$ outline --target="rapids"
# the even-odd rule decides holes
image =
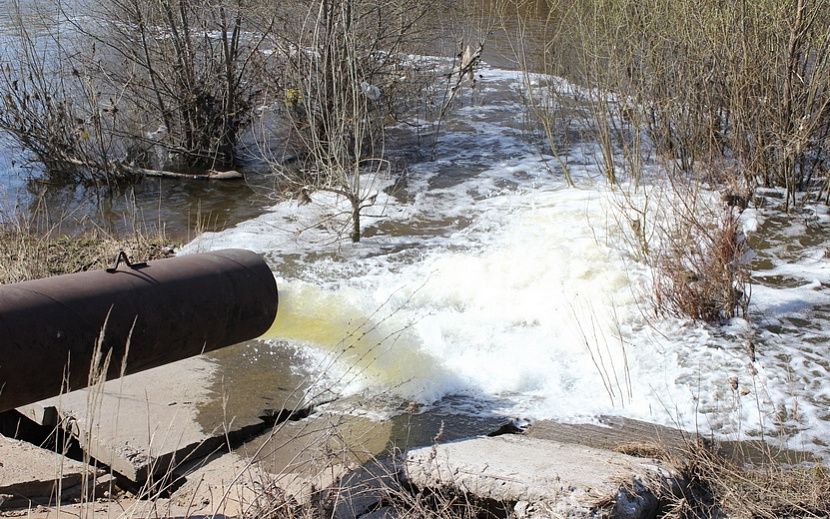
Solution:
[[[761,438],[826,455],[830,397],[830,363],[827,359],[828,323],[827,213],[816,206],[804,205],[802,217],[790,218],[776,210],[776,192],[762,193],[771,203],[744,213],[743,224],[754,251],[750,314],[717,327],[656,315],[651,304],[651,273],[623,237],[619,197],[625,189],[611,187],[601,178],[596,149],[590,143],[574,144],[567,158],[577,186],[568,188],[554,161],[528,139],[521,113],[519,73],[484,66],[476,91],[465,91],[433,140],[435,128],[425,123],[419,133],[405,129],[411,161],[403,179],[367,177],[364,186],[378,197],[366,212],[363,242],[348,244],[340,217],[346,206],[337,198],[315,192],[312,205],[278,202],[261,215],[221,231],[205,233],[184,247],[183,253],[231,247],[247,248],[262,253],[273,267],[281,292],[280,312],[272,330],[251,348],[263,352],[295,347],[304,366],[328,392],[354,400],[361,413],[382,418],[412,403],[462,415],[502,415],[530,421],[546,418],[591,422],[601,415],[619,415],[710,433],[725,439]],[[755,344],[755,361],[746,353],[749,342]]]

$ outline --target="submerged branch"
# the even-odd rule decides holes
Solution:
[[[205,180],[230,180],[243,179],[244,177],[241,173],[235,170],[219,171],[211,169],[207,170],[203,173],[185,173],[166,170],[161,170],[138,167],[134,165],[120,164],[98,164],[71,158],[62,159],[69,165],[93,169],[106,170],[124,172],[124,177],[140,177],[144,176],[153,177]]]

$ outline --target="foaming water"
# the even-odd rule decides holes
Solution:
[[[367,189],[377,196],[377,204],[366,212],[364,241],[351,245],[339,233],[343,200],[315,192],[313,204],[299,207],[289,202],[278,204],[267,213],[219,233],[206,233],[183,252],[241,246],[264,254],[278,277],[281,298],[278,319],[263,341],[275,349],[284,341],[313,353],[318,371],[341,396],[360,395],[366,412],[384,413],[407,401],[429,404],[464,396],[468,413],[588,421],[599,415],[614,414],[707,432],[732,439],[768,437],[783,432],[794,444],[821,452],[820,436],[827,431],[826,402],[830,402],[830,364],[822,351],[830,337],[821,323],[806,330],[795,321],[818,318],[828,302],[823,285],[830,280],[821,257],[824,245],[820,239],[799,259],[758,256],[756,277],[788,279],[784,288],[764,283],[752,292],[751,320],[734,319],[720,328],[655,315],[650,302],[651,273],[622,237],[619,190],[602,183],[588,149],[573,149],[571,171],[578,185],[571,189],[547,167],[555,162],[524,141],[516,116],[521,108],[513,94],[519,82],[516,73],[484,68],[477,92],[446,125],[429,160],[411,165],[404,187],[387,179],[367,179]],[[744,218],[749,236],[765,236],[771,251],[786,241],[787,230],[763,233],[771,221],[758,211],[748,211]],[[754,340],[760,342],[753,361],[746,346]]]
[[[585,223],[587,205],[598,202],[594,193],[585,189],[530,193],[510,202],[510,217],[496,230],[495,223],[485,226],[482,247],[464,251],[435,252],[420,264],[399,274],[414,283],[423,278],[425,285],[412,304],[422,316],[417,328],[430,355],[441,360],[446,369],[477,392],[503,397],[515,404],[504,412],[531,414],[594,412],[599,401],[606,405],[623,402],[629,392],[622,382],[625,378],[614,321],[615,307],[631,305],[626,274],[614,260],[613,252],[601,243]],[[547,397],[558,394],[555,410]],[[594,401],[590,411],[584,403]],[[609,349],[617,350],[610,356]]]
[[[482,395],[501,403],[493,411],[530,418],[557,416],[591,416],[633,403],[634,393],[621,326],[639,312],[625,263],[587,220],[593,214],[602,214],[605,203],[594,189],[559,189],[555,190],[505,194],[478,204],[478,230],[445,239],[456,246],[423,251],[418,261],[410,261],[406,255],[375,255],[367,257],[324,261],[334,273],[347,268],[350,261],[363,262],[362,274],[349,280],[327,275],[329,282],[317,277],[317,285],[294,280],[280,282],[280,311],[273,327],[262,337],[294,341],[330,353],[331,364],[342,363],[350,368],[339,377],[346,392],[388,390],[399,398],[426,403],[451,394]],[[488,222],[487,213],[497,218]]]
[[[398,395],[420,395],[424,398],[430,398],[424,383],[440,377],[439,369],[433,359],[422,351],[420,340],[398,308],[386,304],[369,313],[364,310],[376,304],[356,291],[345,289],[336,292],[324,290],[302,282],[280,283],[280,304],[274,325],[263,335],[262,339],[282,339],[325,352],[321,367],[339,372],[334,378],[330,372],[329,376],[342,392],[353,393],[380,384],[383,389],[392,388]],[[441,396],[433,394],[432,399]]]
[[[609,217],[611,195],[598,186],[570,189],[552,181],[548,189],[504,190],[468,203],[466,213],[473,223],[415,243],[410,236],[381,236],[306,260],[278,261],[279,250],[290,246],[286,239],[291,233],[262,232],[271,220],[279,221],[284,207],[221,234],[205,236],[202,243],[251,247],[271,257],[280,278],[280,310],[274,326],[265,336],[289,341],[327,353],[326,371],[334,371],[343,394],[372,393],[428,404],[448,394],[487,398],[491,412],[532,419],[557,417],[584,420],[601,414],[624,413],[655,420],[654,387],[669,387],[652,376],[664,369],[667,357],[656,354],[652,337],[633,341],[630,332],[649,330],[643,323],[639,290],[647,274],[614,245],[615,222]],[[487,182],[478,177],[406,207],[389,208],[390,215],[435,215],[445,205],[450,212],[474,189],[486,189]],[[498,167],[490,173],[526,175],[531,168]],[[661,394],[671,401],[671,392]]]

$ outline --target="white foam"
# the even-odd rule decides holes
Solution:
[[[546,167],[557,163],[523,141],[515,116],[522,107],[508,94],[517,87],[517,73],[484,69],[479,103],[465,106],[457,120],[448,120],[435,148],[435,160],[411,165],[405,194],[384,190],[389,184],[375,184],[378,211],[365,221],[367,238],[355,245],[348,242],[335,224],[322,229],[311,225],[343,211],[343,199],[314,194],[315,204],[300,207],[291,201],[277,204],[266,214],[220,233],[207,233],[184,250],[243,246],[265,254],[279,275],[281,289],[307,306],[301,312],[327,320],[285,337],[325,354],[343,393],[369,392],[429,403],[445,395],[464,394],[483,399],[488,411],[532,418],[588,419],[599,414],[618,414],[735,438],[758,437],[783,424],[803,446],[828,430],[821,402],[830,401],[830,369],[820,349],[775,339],[767,325],[787,324],[792,316],[810,319],[815,308],[828,306],[829,270],[820,246],[792,261],[782,260],[758,276],[785,276],[799,281],[792,287],[756,286],[752,293],[752,323],[737,318],[721,328],[655,315],[650,304],[650,272],[621,234],[621,207],[672,207],[669,195],[658,190],[633,192],[620,206],[620,190],[597,181],[597,167],[589,145],[572,150],[568,164],[579,187],[569,188]],[[743,229],[749,234],[763,232],[772,222],[763,210],[749,210],[742,215]],[[761,339],[777,350],[759,348],[752,363],[748,348],[758,325]],[[830,339],[819,327],[799,336],[819,343]],[[717,195],[702,193],[699,203],[721,212]],[[328,327],[325,339],[307,331],[316,327]],[[650,213],[649,226],[669,213]],[[788,228],[780,236],[798,235]]]

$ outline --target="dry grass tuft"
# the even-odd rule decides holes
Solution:
[[[670,454],[664,446],[654,442],[627,442],[616,446],[612,449],[613,451],[631,456],[643,458],[650,458],[668,461],[670,458]]]
[[[295,498],[286,492],[275,483],[271,483],[259,485],[255,496],[244,515],[245,519],[310,519],[316,516],[313,507],[300,505]]]
[[[678,466],[688,484],[682,491],[671,497],[664,508],[666,518],[727,517],[746,517],[762,519],[786,518],[810,518],[830,516],[830,481],[821,464],[805,464],[793,465],[775,460],[771,454],[760,462],[748,463],[743,460],[731,460],[721,455],[717,450],[699,443],[690,446],[686,457]]]
[[[39,230],[29,222],[18,221],[0,226],[0,285],[70,273],[110,267],[119,251],[124,251],[133,262],[145,261],[172,256],[175,248],[170,246],[163,232],[155,233],[135,232],[125,237],[116,237],[97,227],[78,236],[61,235],[53,238],[48,232]]]

